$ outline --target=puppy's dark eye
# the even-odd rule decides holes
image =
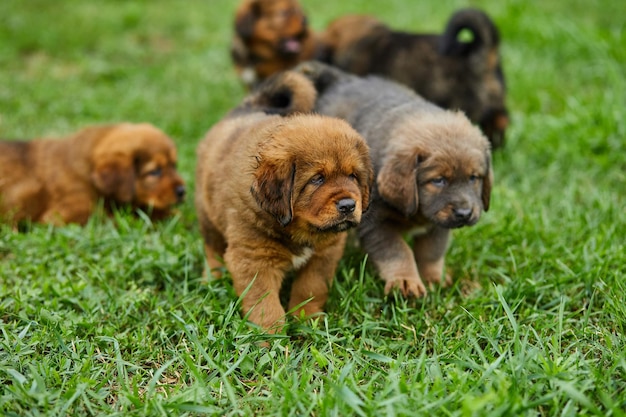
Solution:
[[[355,173],[349,175],[350,180],[351,179],[358,182],[358,178],[357,174],[353,174]]]
[[[161,167],[158,167],[147,172],[146,175],[151,176],[159,177],[161,176],[163,172]]]
[[[444,187],[447,183],[447,179],[443,177],[438,177],[431,180],[430,181],[431,184],[437,187]]]
[[[479,180],[481,178],[477,175],[470,175],[469,179],[470,183],[473,183]]]
[[[314,185],[318,186],[323,184],[325,179],[324,178],[323,176],[318,174],[311,178],[309,182]]]

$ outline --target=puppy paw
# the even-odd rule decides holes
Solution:
[[[432,289],[436,285],[440,285],[445,288],[450,287],[453,283],[451,274],[447,270],[443,276],[439,275],[431,276],[430,278],[427,276],[423,277],[425,282],[427,283],[428,287]]]
[[[395,288],[399,289],[405,298],[414,297],[420,297],[425,296],[427,292],[426,288],[424,284],[421,280],[412,280],[400,279],[398,280],[388,281],[385,286],[385,293],[386,295]]]

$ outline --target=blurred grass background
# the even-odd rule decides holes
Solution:
[[[302,0],[312,26],[319,31],[333,18],[348,13],[373,13],[398,30],[440,32],[455,9],[467,6],[482,7],[500,27],[512,122],[505,148],[494,155],[496,179],[490,210],[476,227],[456,231],[446,262],[457,280],[453,288],[433,291],[422,301],[382,297],[383,285],[356,250],[349,250],[337,276],[325,317],[313,325],[293,323],[288,336],[271,338],[272,349],[260,349],[256,343],[267,338],[241,320],[229,280],[202,283],[202,247],[190,194],[178,217],[155,225],[120,212],[116,226],[97,218],[84,228],[36,226],[20,235],[0,225],[0,415],[453,415],[624,415],[626,408],[625,277],[626,105],[626,5],[616,1],[460,1],[414,2],[395,0],[325,2]],[[232,69],[228,51],[235,1],[3,0],[0,4],[0,138],[63,136],[89,124],[121,121],[152,122],[178,141],[180,170],[193,192],[196,144],[203,134],[246,94]]]

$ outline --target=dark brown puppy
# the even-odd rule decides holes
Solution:
[[[57,224],[74,223],[84,224],[97,206],[98,200],[103,199],[107,209],[115,205],[128,205],[146,210],[154,220],[166,216],[172,207],[183,199],[185,192],[184,184],[176,170],[176,149],[172,140],[151,124],[124,124],[89,127],[66,139],[48,139],[25,142],[0,141],[0,218],[14,223],[29,221]]]
[[[288,308],[292,309],[312,299],[297,310],[308,316],[322,311],[338,263],[343,253],[347,230],[360,222],[362,213],[368,206],[369,188],[373,173],[366,143],[346,122],[337,119],[316,115],[297,114],[288,116],[270,115],[254,109],[271,103],[274,110],[280,103],[295,112],[312,110],[315,99],[315,91],[311,83],[299,74],[280,73],[276,78],[295,88],[287,102],[282,99],[265,101],[262,94],[253,95],[241,106],[211,129],[198,147],[196,206],[208,264],[212,271],[222,267],[221,258],[230,272],[237,295],[243,295],[243,313],[249,315],[249,320],[274,333],[283,326],[285,312],[278,297],[286,273],[295,271]],[[282,86],[279,80],[274,86]]]
[[[476,9],[463,9],[456,12],[449,21],[443,34],[417,34],[394,31],[374,17],[353,15],[342,17],[330,23],[322,38],[326,48],[324,60],[346,71],[360,75],[377,74],[390,78],[410,87],[428,100],[448,109],[461,109],[474,123],[478,123],[495,148],[502,146],[509,120],[505,100],[505,82],[499,54],[500,39],[498,29],[486,14]],[[471,32],[471,42],[458,39],[465,30]]]
[[[398,286],[404,295],[422,296],[427,292],[424,281],[428,284],[451,280],[444,275],[444,259],[448,244],[450,229],[473,225],[489,207],[492,179],[491,158],[489,142],[478,129],[461,112],[444,110],[424,100],[405,86],[374,76],[362,78],[323,64],[310,62],[299,65],[294,70],[306,75],[315,83],[319,93],[316,109],[320,113],[345,119],[366,139],[370,147],[375,176],[371,206],[358,229],[361,244],[386,282],[385,292]],[[412,236],[413,249],[404,240],[405,234]]]
[[[231,46],[231,55],[238,73],[245,85],[249,88],[253,87],[266,78],[273,74],[290,68],[302,61],[312,58],[315,52],[315,45],[314,34],[309,28],[306,17],[299,3],[295,0],[244,0],[237,9],[235,19],[235,31]]]

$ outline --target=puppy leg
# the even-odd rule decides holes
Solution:
[[[223,266],[222,258],[226,249],[226,242],[222,234],[213,227],[207,216],[200,213],[200,228],[204,241],[204,248],[207,264],[203,274],[204,278],[222,278]]]
[[[436,227],[426,234],[414,237],[414,245],[413,249],[419,273],[422,278],[428,284],[442,283],[442,277],[444,269],[444,259],[448,244],[450,231],[447,229]],[[451,278],[447,273],[443,280],[443,285],[447,286],[451,284]]]
[[[67,197],[61,200],[56,200],[54,205],[51,206],[42,214],[41,219],[42,222],[59,226],[69,223],[77,223],[84,226],[94,211],[94,203],[88,198],[83,198],[76,196],[68,195]]]
[[[367,230],[364,228],[360,230],[360,240],[362,246],[379,271],[381,277],[386,282],[385,289],[385,294],[387,294],[394,288],[399,288],[405,297],[412,296],[420,297],[426,294],[426,288],[419,275],[411,249],[403,239],[401,233],[379,226]]]
[[[242,300],[242,310],[244,315],[249,313],[249,320],[265,329],[270,333],[280,332],[285,322],[285,312],[281,304],[279,296],[281,286],[285,275],[290,266],[289,259],[281,259],[280,255],[267,249],[262,252],[263,256],[259,256],[259,250],[247,250],[233,245],[228,247],[224,255],[224,259],[232,277],[235,291],[240,296],[247,290]]]
[[[219,258],[223,255],[223,251],[216,250],[214,246],[205,243],[204,246],[205,255],[207,263],[207,267],[205,269],[203,274],[204,278],[213,278],[218,279],[222,277],[222,270],[223,265]]]
[[[313,254],[309,262],[302,267],[293,283],[289,303],[289,311],[306,300],[312,299],[293,313],[295,316],[299,316],[304,311],[305,318],[324,311],[324,306],[327,300],[329,289],[332,284],[338,263],[343,254],[347,233],[343,233],[338,236],[336,243],[324,249]]]

